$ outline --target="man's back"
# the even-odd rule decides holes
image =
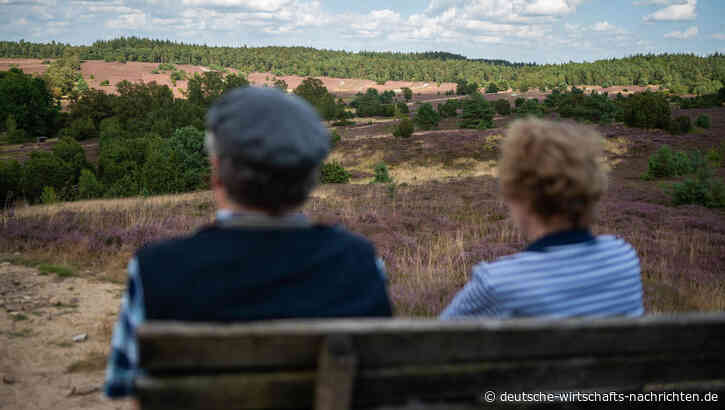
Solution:
[[[169,241],[143,248],[137,255],[147,320],[217,321],[222,322],[302,317],[311,318],[326,317],[391,316],[391,310],[386,293],[383,275],[378,268],[373,247],[364,239],[337,228],[317,226],[277,229],[253,227],[226,227],[211,226],[192,236]]]

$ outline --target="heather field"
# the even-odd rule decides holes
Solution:
[[[340,131],[342,139],[331,155],[354,175],[350,184],[320,186],[304,211],[321,223],[340,224],[373,240],[389,269],[390,290],[398,315],[435,316],[466,281],[472,265],[518,251],[525,245],[499,199],[495,177],[496,148],[503,130],[445,130],[418,132],[408,139],[391,138],[383,124],[370,134],[355,127]],[[614,125],[599,127],[607,139],[607,162],[611,167],[610,189],[600,208],[596,232],[619,235],[632,243],[641,256],[646,295],[648,313],[725,310],[725,213],[699,206],[672,206],[664,188],[674,180],[643,181],[640,177],[647,169],[647,157],[664,143],[677,149],[706,150],[724,142],[725,109],[704,110],[688,110],[677,113],[694,116],[705,112],[713,118],[712,129],[681,136]],[[135,249],[146,243],[175,235],[186,234],[213,219],[214,205],[208,191],[182,195],[79,202],[19,208],[3,212],[0,221],[0,252],[9,262],[43,261],[70,267],[74,272],[93,271],[95,279],[124,283],[124,267]],[[394,184],[371,184],[375,164],[382,161],[388,165]],[[722,178],[723,168],[716,170]]]

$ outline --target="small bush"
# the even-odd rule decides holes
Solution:
[[[442,118],[449,118],[457,116],[457,111],[459,104],[457,100],[453,99],[448,99],[445,103],[438,106],[438,110]]]
[[[413,122],[408,118],[404,118],[397,124],[392,134],[396,137],[408,138],[413,134],[414,130],[414,126]]]
[[[440,114],[434,110],[430,103],[424,103],[418,110],[415,116],[415,122],[418,127],[424,130],[429,130],[438,126],[440,119]]]
[[[498,93],[499,91],[499,89],[495,83],[490,83],[486,89],[485,93]]]
[[[705,115],[700,115],[696,120],[695,124],[696,126],[701,128],[708,129],[711,127],[711,120],[709,116]]]
[[[110,84],[109,80],[104,80],[99,84],[102,86],[109,86]]]
[[[154,69],[150,72],[153,74],[160,74],[160,71],[158,69]]]
[[[648,170],[644,177],[646,179],[663,178],[681,176],[687,174],[693,171],[693,159],[683,152],[679,152],[673,151],[669,146],[664,145],[655,153],[651,155],[648,161]]]
[[[341,137],[337,131],[335,130],[333,130],[330,135],[330,142],[331,146],[335,146],[341,141]]]
[[[320,182],[324,184],[348,183],[350,179],[351,175],[339,162],[333,161],[322,165],[321,169]]]
[[[166,63],[160,63],[157,69],[161,71],[172,71],[176,69],[175,65],[174,64]]]
[[[72,269],[63,266],[47,264],[43,264],[37,267],[41,274],[42,273],[46,274],[49,273],[53,273],[62,278],[71,277],[75,275]]]
[[[375,165],[374,172],[374,176],[373,183],[389,183],[393,181],[389,174],[388,166],[383,162],[382,162]]]
[[[496,100],[494,107],[495,107],[496,112],[500,115],[505,116],[510,115],[512,110],[509,101],[505,99],[498,99],[500,100]]]
[[[339,120],[332,123],[331,125],[334,126],[347,126],[356,125],[356,123],[347,119],[342,119],[344,120]]]
[[[617,114],[617,120],[621,121],[631,127],[669,129],[671,121],[671,110],[669,102],[665,96],[660,93],[645,92],[631,95],[629,97],[618,99],[619,105],[619,110]]]
[[[691,121],[689,117],[684,115],[678,117],[670,123],[669,132],[674,135],[682,134],[686,134],[692,130],[692,126]]]
[[[58,202],[58,197],[55,190],[52,186],[45,186],[42,191],[40,198],[40,202],[45,205],[52,204]]]
[[[521,106],[526,102],[526,98],[521,97],[517,97],[515,101],[515,107],[517,108]]]
[[[672,185],[670,192],[672,199],[674,205],[694,204],[704,206],[710,208],[721,208],[725,207],[725,183],[716,177],[707,162],[702,161],[698,163],[694,178],[689,178],[683,182]]]

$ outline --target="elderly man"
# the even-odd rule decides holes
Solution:
[[[138,251],[129,264],[129,283],[112,339],[105,391],[109,397],[132,396],[134,379],[139,370],[135,330],[144,320],[161,320],[229,322],[287,318],[376,317],[392,316],[383,271],[373,247],[367,240],[338,228],[313,224],[298,211],[317,182],[320,164],[329,151],[329,134],[313,109],[301,99],[274,90],[250,87],[231,91],[223,96],[212,106],[207,116],[207,142],[212,172],[211,183],[218,208],[216,222],[192,235],[147,246]]]

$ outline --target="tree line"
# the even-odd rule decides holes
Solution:
[[[392,80],[409,81],[451,82],[465,80],[487,87],[492,84],[503,90],[510,88],[525,91],[531,88],[549,89],[580,85],[618,86],[635,85],[658,85],[677,93],[707,94],[715,92],[725,85],[725,55],[718,53],[703,57],[692,54],[643,54],[624,58],[602,60],[591,62],[537,65],[529,63],[512,63],[501,60],[474,60],[450,53],[438,52],[415,53],[373,52],[355,52],[324,50],[302,47],[215,47],[133,37],[122,37],[117,39],[98,41],[89,46],[74,46],[57,42],[41,43],[0,41],[0,57],[15,58],[58,58],[70,53],[77,54],[81,60],[133,61],[227,67],[238,69],[244,72],[270,72],[275,75],[324,76],[368,79],[380,82]]]

